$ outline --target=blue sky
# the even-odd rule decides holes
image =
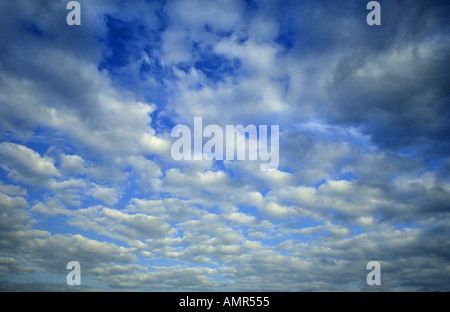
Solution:
[[[382,26],[370,26],[366,24],[366,1],[138,1],[80,1],[82,26],[67,26],[67,1],[39,1],[19,0],[0,3],[0,290],[244,291],[346,291],[401,290],[424,291],[449,290],[450,171],[449,128],[449,4],[444,1],[382,1]],[[178,124],[192,125],[195,116],[203,117],[203,125],[280,125],[279,169],[262,173],[259,161],[173,161],[171,129]],[[381,262],[382,285],[374,288],[366,285],[366,264],[373,260]],[[76,260],[81,264],[82,286],[66,286],[66,263]]]

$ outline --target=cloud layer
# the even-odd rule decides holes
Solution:
[[[66,25],[66,1],[17,1],[0,3],[0,275],[0,290],[76,290],[66,285],[66,263],[79,260],[82,272],[82,290],[197,291],[371,291],[376,290],[449,291],[450,176],[448,67],[450,51],[448,16],[450,7],[446,1],[382,1],[382,26],[366,25],[366,1],[219,1],[81,1],[82,26]],[[204,124],[280,125],[280,164],[277,171],[261,172],[257,161],[174,161],[170,155],[172,126],[181,123],[192,126],[195,116],[202,116]],[[368,261],[381,262],[382,286],[370,287],[366,282]]]

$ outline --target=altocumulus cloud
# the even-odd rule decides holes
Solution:
[[[0,290],[74,290],[65,284],[67,262],[77,260],[82,265],[82,290],[216,290],[283,291],[374,290],[366,284],[366,264],[374,259],[382,264],[382,284],[377,290],[449,291],[450,186],[448,69],[450,50],[448,17],[450,6],[446,1],[382,1],[382,26],[366,25],[366,1],[239,1],[81,1],[82,26],[66,25],[66,1],[37,1],[19,0],[0,3]],[[171,129],[179,122],[191,126],[195,116],[202,116],[205,124],[280,125],[279,169],[261,173],[256,161],[175,161],[170,157]]]

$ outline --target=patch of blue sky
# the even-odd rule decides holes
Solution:
[[[327,180],[325,179],[321,179],[321,180],[314,184],[315,189],[318,190],[320,186],[327,183]]]
[[[262,195],[264,197],[271,191],[273,190],[270,188],[263,188],[265,189],[260,189],[259,191]]]
[[[407,229],[418,229],[423,227],[415,220],[411,220],[408,222],[394,222],[390,224],[394,227],[394,228],[398,230]]]
[[[42,37],[44,36],[44,33],[42,29],[35,23],[31,22],[26,22],[28,23],[23,23],[23,27],[25,31],[35,36]]]
[[[23,21],[22,23],[22,27],[25,32],[31,36],[30,38],[32,39],[41,40],[49,40],[51,41],[59,39],[60,37],[57,32],[53,31],[49,31],[48,29],[45,30],[36,23],[31,21]]]
[[[59,131],[53,128],[40,126],[38,126],[33,129],[33,135],[24,142],[20,142],[12,140],[9,141],[15,143],[22,145],[24,145],[38,153],[41,157],[48,153],[52,153],[52,158],[54,158],[56,164],[59,161],[54,153],[60,151],[67,155],[71,155],[76,154],[83,152],[83,148],[81,145],[77,145],[68,137]]]
[[[229,31],[229,30],[224,31],[213,29],[213,27],[208,23],[207,22],[204,26],[204,28],[207,32],[212,33],[213,33],[219,37],[224,38],[229,38],[234,34],[233,31]],[[243,36],[245,37],[243,38],[249,38],[247,37]],[[237,41],[241,43],[243,42]]]
[[[100,236],[93,231],[85,231],[76,226],[71,225],[66,221],[68,221],[68,217],[64,215],[46,216],[36,212],[30,211],[30,214],[33,220],[33,229],[37,230],[48,231],[53,235],[57,234],[68,235],[72,235],[79,234],[85,236],[92,237],[89,234]]]
[[[142,189],[134,185],[133,185],[121,190],[122,193],[117,203],[111,206],[111,208],[113,208],[121,210],[131,203],[132,198],[136,198],[139,196],[143,196],[148,195],[153,193],[150,190]],[[133,179],[129,179],[126,184],[131,184],[134,183],[129,181]]]
[[[235,205],[239,210],[241,212],[247,214],[260,218],[262,217],[260,213],[260,212],[256,206],[247,205],[241,204],[237,204]]]
[[[117,85],[124,89],[133,91],[136,97],[146,102],[156,104],[156,109],[151,115],[151,126],[158,132],[166,132],[174,126],[173,122],[166,112],[165,107],[167,105],[170,94],[167,88],[167,81],[173,81],[175,77],[170,69],[162,65],[159,55],[160,41],[160,32],[148,29],[142,24],[134,21],[130,22],[107,16],[108,36],[100,41],[105,45],[103,59],[99,65],[99,70],[107,69],[114,86]],[[150,80],[155,82],[151,84],[147,83]],[[128,68],[124,71],[122,68]]]
[[[28,189],[28,184],[25,185],[25,184],[20,185],[20,184],[9,180],[11,179],[8,177],[8,172],[4,169],[2,167],[0,163],[0,180],[3,184],[7,184],[9,183],[23,187],[24,189]]]
[[[146,47],[141,51],[148,56],[148,59],[142,61],[139,67],[139,79],[143,80],[147,79],[149,75],[154,79],[155,79],[159,82],[163,83],[165,78],[171,78],[171,72],[161,64],[161,61],[158,56],[155,55],[155,52],[152,47]]]
[[[53,159],[56,151],[61,151],[68,155],[70,154],[71,150],[70,148],[67,148],[67,142],[69,141],[61,137],[57,138],[53,138],[50,136],[44,136],[46,135],[41,136],[35,132],[32,138],[25,143],[27,144],[23,144],[23,142],[19,142],[9,141],[18,144],[23,145],[37,153],[42,157],[46,156],[50,153]],[[57,163],[59,159],[54,159],[55,163]]]
[[[212,47],[208,47],[203,49],[196,44],[194,44],[193,49],[194,55],[196,55],[196,60],[194,66],[197,70],[201,70],[208,78],[213,83],[223,82],[225,77],[234,76],[236,75],[236,71],[240,69],[241,63],[239,59],[229,59],[221,55],[214,53]],[[198,88],[202,88],[203,86],[199,84]]]
[[[345,172],[340,171],[339,175],[337,177],[338,180],[354,181],[358,179],[357,178],[352,171],[343,171]]]
[[[447,157],[435,157],[429,164],[429,169],[432,170],[439,168],[444,165],[447,159]],[[447,168],[447,173],[449,173],[448,170]]]
[[[247,13],[249,13],[253,11],[256,11],[258,8],[259,7],[258,2],[257,0],[245,0],[245,7],[247,11]]]
[[[157,134],[162,133],[170,133],[173,128],[177,125],[173,120],[170,115],[166,113],[165,107],[167,103],[167,95],[163,94],[160,95],[154,94],[154,97],[148,96],[146,97],[153,103],[157,104],[157,108],[151,115],[151,126],[155,130]],[[148,93],[152,93],[152,91],[148,91]],[[155,102],[151,99],[156,99]]]
[[[139,39],[143,34],[144,29],[142,24],[134,22],[129,22],[106,15],[105,18],[106,19],[107,35],[103,40],[108,49],[105,49],[106,54],[104,60],[99,66],[100,69],[105,68],[111,70],[115,68],[125,66],[133,59],[139,58],[140,54],[139,44],[142,44]]]
[[[143,22],[135,21],[126,21],[116,18],[110,16],[106,16],[107,34],[106,38],[101,38],[100,41],[104,46],[103,51],[103,58],[98,67],[99,70],[106,69],[109,73],[114,82],[119,83],[120,87],[131,89],[149,76],[161,83],[168,74],[165,69],[161,66],[160,59],[155,56],[155,49],[158,50],[160,43],[160,34],[156,31],[148,29]]]
[[[348,238],[354,237],[365,233],[367,232],[367,231],[363,229],[357,224],[349,224],[351,225],[347,225],[349,230],[353,233],[348,236]]]
[[[296,43],[298,36],[295,31],[290,25],[286,25],[282,22],[281,21],[279,32],[277,37],[275,40],[276,43],[284,48],[283,53],[282,51],[283,54],[289,52],[290,49],[296,45]]]
[[[311,227],[318,226],[322,224],[322,223],[323,222],[314,220],[309,216],[301,218],[297,218],[289,220],[289,226],[292,228],[298,228]]]

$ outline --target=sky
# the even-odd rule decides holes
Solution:
[[[0,1],[0,291],[427,291],[450,291],[450,88],[449,1],[381,0],[381,26],[367,25],[367,1],[196,0],[182,1],[107,0],[81,1],[81,25],[67,25],[67,1],[57,0]],[[261,172],[259,160],[173,160],[171,153],[173,126],[181,124],[193,127],[194,117],[202,117],[203,125],[279,125],[279,167]],[[81,286],[68,286],[66,263],[77,260],[81,267]],[[369,286],[366,281],[368,261],[379,261],[381,268],[381,285]]]

